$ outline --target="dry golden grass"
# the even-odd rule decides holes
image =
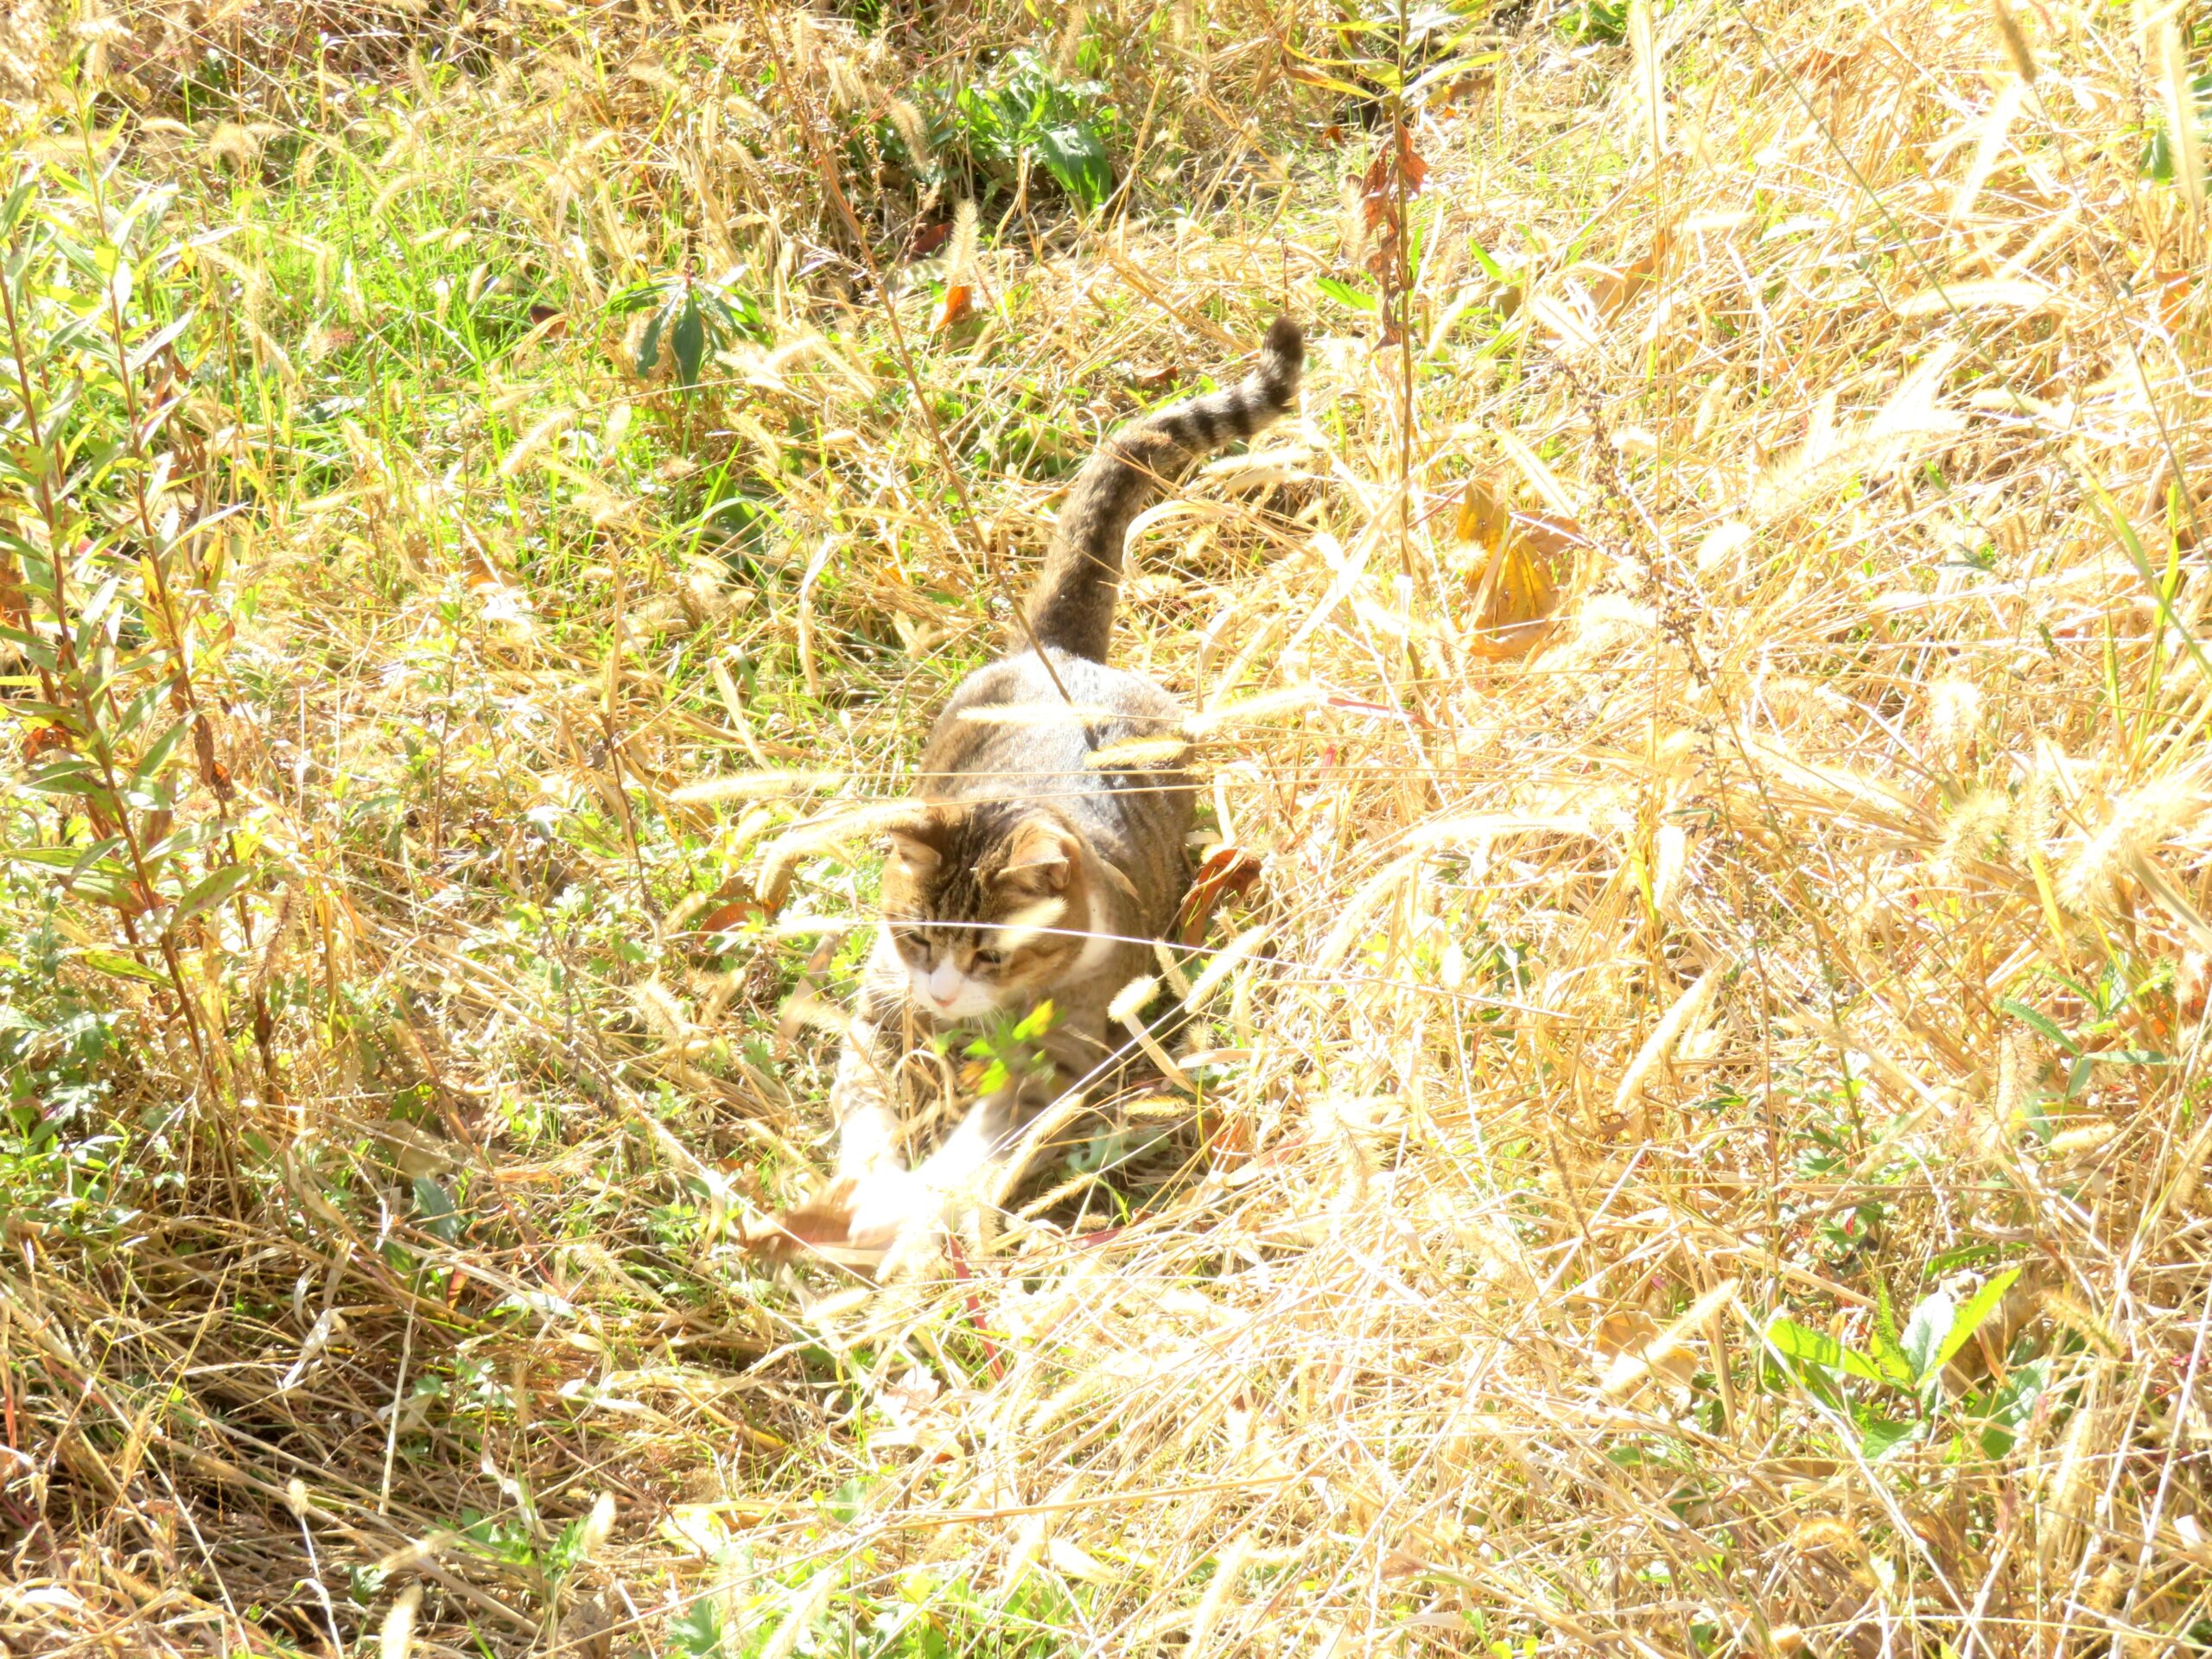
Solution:
[[[1363,283],[1382,212],[1360,188],[1382,145],[1301,62],[1343,55],[1317,10],[1113,3],[1040,27],[1007,5],[851,24],[771,9],[158,10],[77,32],[92,62],[16,136],[38,201],[10,245],[99,234],[85,157],[179,193],[135,302],[196,309],[146,413],[93,381],[124,460],[79,519],[37,482],[71,340],[10,378],[11,561],[84,537],[86,569],[5,605],[49,646],[112,570],[126,660],[105,702],[86,667],[11,666],[10,845],[36,851],[211,825],[175,885],[234,864],[247,885],[191,922],[18,860],[0,893],[13,1048],[0,1281],[0,1639],[24,1652],[860,1654],[2174,1654],[2212,1648],[2212,1292],[2202,1044],[2212,924],[2203,518],[2212,315],[2199,157],[2145,174],[2145,135],[2187,113],[2206,38],[2192,15],[2067,4],[1715,7],[1524,8],[1467,35],[1413,119],[1402,340],[1315,284]],[[1001,639],[1060,474],[1106,423],[1234,359],[1283,302],[1310,321],[1303,416],[1147,517],[1119,650],[1203,709],[1212,831],[1266,871],[1191,961],[1203,1095],[1137,1101],[1074,1162],[1046,1146],[938,1281],[874,1287],[833,1263],[766,1269],[743,1240],[811,1185],[828,1141],[823,1090],[869,870],[793,831],[894,792],[931,702]],[[1027,175],[1001,181],[947,272],[908,256],[970,187],[904,170],[938,87],[1025,42],[1070,73],[1103,41],[1117,193],[1089,217]],[[57,753],[30,701],[109,710],[189,660],[173,794],[99,822],[35,779]],[[689,263],[759,306],[695,391],[632,372],[645,326],[609,302]],[[180,79],[205,48],[245,52],[252,74],[194,93]],[[783,854],[792,883],[772,918],[748,895]],[[973,287],[974,318],[940,327],[946,278]]]

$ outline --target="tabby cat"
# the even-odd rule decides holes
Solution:
[[[1235,387],[1158,410],[1118,430],[1084,467],[1063,509],[1027,616],[1025,647],[967,677],[932,728],[912,808],[889,824],[879,934],[833,1089],[841,1141],[836,1179],[801,1236],[823,1239],[823,1217],[842,1217],[844,1243],[874,1249],[932,1236],[1007,1148],[1033,1109],[1087,1084],[1114,1052],[1107,1008],[1120,991],[1147,972],[1186,891],[1185,839],[1193,817],[1193,784],[1180,765],[1184,709],[1150,680],[1106,664],[1127,533],[1137,515],[1191,460],[1261,430],[1294,404],[1304,359],[1301,333],[1287,318],[1268,330],[1257,368]],[[899,1072],[938,1032],[1005,1026],[1048,1002],[1041,1058],[979,1100],[926,1160],[910,1169],[904,1155]]]

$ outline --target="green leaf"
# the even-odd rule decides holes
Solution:
[[[1307,68],[1300,73],[1299,79],[1301,84],[1333,91],[1346,96],[1364,100],[1375,95],[1373,88]]]
[[[1468,245],[1469,252],[1484,272],[1494,283],[1508,284],[1511,281],[1505,270],[1479,242],[1471,238]]]
[[[2139,165],[2144,174],[2162,183],[2172,183],[2174,175],[2174,148],[2172,136],[2164,118],[2152,130]],[[2198,106],[2199,147],[2212,145],[2212,117],[2204,106],[2212,100],[2212,74],[2195,78],[2193,87]]]
[[[134,780],[143,786],[153,779],[166,764],[188,728],[188,721],[180,720],[175,723],[145,751],[134,772]]]
[[[2005,1457],[2012,1449],[2018,1431],[2030,1421],[2038,1400],[2048,1385],[2051,1363],[2048,1357],[2013,1368],[2003,1384],[1992,1395],[1979,1399],[1979,1409],[1969,1414],[1981,1415],[1986,1421],[1980,1438],[1985,1454],[1993,1459]]]
[[[11,862],[73,872],[84,865],[122,846],[121,837],[110,836],[87,849],[72,847],[16,849],[9,850],[6,856]]]
[[[1371,314],[1378,309],[1379,301],[1376,296],[1341,280],[1327,276],[1317,276],[1315,284],[1324,295],[1355,310]]]
[[[58,671],[60,656],[51,643],[26,632],[10,627],[0,627],[0,639],[12,645],[32,667],[51,672]],[[69,728],[79,728],[81,723],[72,716],[68,722]]]
[[[96,867],[74,878],[70,884],[73,893],[127,912],[134,912],[139,908],[139,897],[135,880],[126,873],[111,865],[103,864]]]
[[[776,331],[751,295],[740,290],[723,289],[719,291],[723,302],[726,326],[730,332],[747,337],[764,344],[772,344]]]
[[[1815,1364],[1879,1383],[1885,1379],[1872,1361],[1825,1334],[1778,1315],[1765,1329],[1765,1339],[1775,1350],[1794,1361]]]
[[[639,338],[636,359],[636,372],[642,378],[652,373],[659,363],[661,339],[671,307],[664,306],[646,322]]]
[[[631,315],[665,298],[664,279],[655,278],[632,284],[620,290],[609,298],[607,308],[611,315]]]
[[[1929,1279],[1940,1278],[1961,1268],[1977,1265],[1988,1261],[2004,1253],[2005,1246],[1986,1243],[1961,1246],[1941,1253],[1928,1262],[1923,1271],[1923,1277]]]
[[[172,931],[195,917],[217,906],[234,894],[252,879],[253,872],[250,867],[242,864],[222,867],[200,881],[180,899],[169,924]]]
[[[1049,998],[1043,1001],[1012,1028],[1010,1034],[1013,1040],[1022,1042],[1034,1041],[1046,1033],[1051,1028],[1056,1017],[1056,1011],[1052,1001]]]
[[[1887,1381],[1901,1385],[1910,1385],[1914,1380],[1911,1365],[1902,1348],[1886,1283],[1878,1280],[1876,1315],[1872,1343],[1875,1362]]]
[[[2079,1046],[2046,1015],[2016,999],[2005,998],[2000,1000],[1998,1007],[2071,1054],[2079,1052]]]
[[[130,907],[133,902],[131,873],[105,856],[123,844],[119,837],[109,837],[89,848],[28,849],[10,850],[6,856],[10,862],[62,871],[61,881],[70,892],[119,907]]]
[[[702,1596],[670,1621],[667,1628],[671,1643],[687,1659],[721,1659],[724,1652],[719,1613],[713,1596]]]
[[[88,949],[82,952],[81,959],[89,966],[110,976],[139,981],[166,986],[169,982],[165,975],[127,956],[106,950]]]
[[[1086,123],[1039,126],[1034,130],[1034,147],[1050,173],[1063,188],[1087,208],[1095,209],[1103,202],[1112,188],[1112,170],[1103,141],[1096,130]]]
[[[1940,1366],[1949,1362],[1997,1308],[2021,1271],[2017,1267],[1993,1276],[1956,1313],[1948,1332],[1942,1338],[1936,1351],[1936,1365]]]
[[[118,736],[132,734],[143,725],[168,693],[170,684],[165,680],[146,687],[126,706],[113,728]]]
[[[156,331],[152,336],[139,342],[130,353],[127,366],[129,374],[135,376],[163,348],[181,334],[194,320],[196,314],[188,311]]]
[[[111,805],[113,797],[90,760],[83,756],[71,755],[41,766],[23,779],[23,787],[37,792],[94,798]]]
[[[687,388],[696,387],[699,383],[708,344],[708,326],[696,295],[688,295],[669,334],[680,383]]]
[[[1920,1301],[1913,1310],[1900,1342],[1916,1382],[1924,1382],[1942,1363],[1939,1355],[1955,1319],[1956,1306],[1948,1294],[1939,1291]]]
[[[1877,1461],[1911,1438],[1918,1426],[1914,1422],[1873,1418],[1862,1424],[1861,1456],[1869,1462]]]
[[[426,1230],[449,1245],[457,1243],[461,1218],[457,1205],[442,1184],[430,1177],[415,1177],[412,1182],[415,1215]]]

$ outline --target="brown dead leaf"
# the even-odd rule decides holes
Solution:
[[[193,736],[195,755],[201,781],[216,797],[219,804],[228,805],[236,792],[230,773],[216,755],[212,727],[204,715],[194,720]]]
[[[1420,1556],[1402,1549],[1393,1548],[1386,1554],[1381,1564],[1381,1575],[1386,1582],[1398,1582],[1418,1577],[1430,1570],[1428,1562]]]
[[[477,591],[506,586],[505,577],[482,550],[472,545],[463,554],[461,563],[463,579],[468,588]]]
[[[1583,283],[1601,320],[1611,321],[1629,305],[1662,272],[1673,243],[1672,225],[1662,225],[1654,235],[1651,249],[1644,257],[1622,266],[1585,262],[1571,267],[1566,274]]]
[[[563,1646],[582,1659],[610,1659],[618,1623],[597,1598],[587,1598],[570,1608],[559,1621],[559,1634]]]
[[[1262,871],[1261,859],[1247,849],[1231,844],[1216,848],[1203,862],[1179,912],[1175,937],[1181,944],[1193,947],[1204,938],[1216,909],[1230,896],[1243,897],[1259,880]]]
[[[1414,149],[1411,132],[1401,123],[1372,159],[1362,179],[1362,213],[1363,226],[1372,245],[1365,266],[1384,283],[1386,333],[1392,327],[1396,310],[1395,288],[1400,276],[1399,264],[1403,232],[1401,202],[1420,193],[1428,175],[1428,166]]]
[[[1752,72],[1748,90],[1755,95],[1779,80],[1794,81],[1801,90],[1809,92],[1841,80],[1866,57],[1866,44],[1863,41],[1844,48],[1814,45],[1777,67],[1764,62]]]
[[[1363,176],[1361,188],[1363,226],[1370,238],[1382,229],[1393,213],[1392,189],[1389,151],[1376,152]]]
[[[952,221],[948,219],[916,227],[910,243],[906,256],[911,259],[920,259],[933,254],[944,245],[952,231]]]

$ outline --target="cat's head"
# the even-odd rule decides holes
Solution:
[[[881,908],[885,928],[907,970],[917,1005],[940,1020],[973,1019],[1017,1007],[1061,976],[1088,943],[1082,934],[1094,911],[1082,842],[1073,830],[1056,816],[1029,804],[952,803],[930,804],[887,828],[892,853],[884,868]]]

